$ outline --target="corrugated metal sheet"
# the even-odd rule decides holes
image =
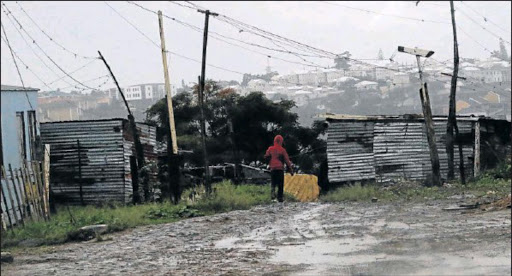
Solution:
[[[424,122],[421,118],[386,117],[380,118],[356,118],[331,119],[327,134],[328,178],[331,183],[335,183],[368,180],[373,180],[377,182],[390,182],[398,179],[423,180],[427,178],[431,172],[431,164]],[[475,120],[468,120],[458,122],[459,132],[462,137],[461,141],[456,141],[455,156],[455,176],[459,177],[459,166],[458,143],[462,143],[465,163],[465,170],[466,176],[471,176],[473,169],[473,137],[472,128]],[[439,155],[442,178],[446,179],[447,173],[447,157],[445,145],[446,137],[446,121],[436,117],[434,124],[436,135],[436,143]]]
[[[51,188],[57,201],[73,204],[80,204],[80,183],[82,184],[83,198],[85,204],[91,204],[114,201],[127,203],[132,200],[132,188],[129,157],[134,153],[133,138],[128,129],[128,121],[124,119],[110,119],[108,120],[74,121],[41,123],[41,137],[43,144],[51,144]],[[138,124],[141,131],[141,142],[149,158],[156,158],[156,128],[142,124]],[[81,141],[79,150],[77,140]],[[79,173],[81,169],[81,179]]]
[[[373,146],[374,134],[374,122],[345,122],[341,121],[332,124],[329,128],[327,142],[327,151],[329,168],[328,173],[330,181],[337,182],[371,179],[375,179],[375,166]]]

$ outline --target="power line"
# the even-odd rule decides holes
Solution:
[[[126,21],[147,39],[153,43],[159,50],[160,46],[136,27],[135,25],[131,23],[124,17],[122,18]],[[201,63],[201,61],[180,54],[172,51],[167,50],[166,52],[170,53],[179,57],[199,63]],[[244,75],[244,73],[217,66],[211,64],[207,64],[208,66],[222,70],[230,72],[239,74]],[[130,3],[139,6],[139,7],[144,9],[153,13],[155,13],[155,12],[145,8],[135,3],[128,1]],[[118,13],[117,11],[118,15],[121,15]],[[109,6],[113,9],[110,5]]]
[[[14,52],[11,47],[3,24],[1,24],[1,28],[5,37],[6,42],[10,50],[12,58],[18,73],[20,80],[22,84],[23,88],[25,88],[25,85],[19,69],[14,55]],[[25,89],[24,93],[26,97],[28,103],[32,111],[34,109],[28,95],[27,91]]]
[[[262,48],[273,51],[296,55],[296,53],[289,51],[272,48],[257,44],[248,42],[234,38],[229,37],[215,32],[209,32],[211,37],[215,39],[223,42],[230,45],[241,48],[245,50],[278,60],[285,62],[303,65],[305,66],[319,68],[328,68],[317,64],[309,64],[287,60],[282,58],[265,53],[262,53],[230,42],[218,37],[218,36],[252,46]],[[164,14],[165,17],[170,19],[174,21],[179,24],[192,29],[197,32],[202,33],[202,29],[198,27],[182,21],[177,19],[173,17],[170,17]],[[146,8],[138,4],[127,1],[129,3],[137,6],[149,12],[156,14],[156,12],[152,10]],[[170,3],[176,4],[183,7],[189,7],[181,4],[172,2]],[[312,57],[319,57],[317,56],[309,56]]]
[[[469,38],[473,41],[479,45],[486,51],[492,55],[494,53],[488,49],[483,45],[471,36],[465,31],[460,27],[458,25],[457,28],[459,30]],[[509,62],[509,61],[499,57],[495,57],[503,61],[505,61]]]
[[[41,62],[47,69],[51,71],[54,75],[59,76],[54,70],[47,65],[47,64],[37,53],[30,45],[30,43],[26,40],[24,35],[23,34],[16,26],[13,20],[9,17],[7,17],[15,30],[17,31],[20,36],[27,45],[28,47]],[[5,11],[2,6],[2,9],[6,15],[7,15],[6,11]],[[65,81],[67,84],[71,84],[69,82]]]
[[[86,85],[77,80],[68,73],[51,58],[40,46],[35,40],[23,27],[23,26],[12,13],[3,2],[2,4],[7,11],[8,11],[7,15],[8,17],[10,16],[16,21],[19,26],[27,35],[33,42],[44,54],[56,67],[74,81],[87,88],[91,89],[93,88]]]
[[[497,35],[489,30],[484,26],[483,26],[479,23],[464,12],[462,10],[458,9],[459,13],[460,11],[462,15],[469,19],[473,22],[479,26],[484,30],[494,36],[498,38],[503,39],[498,35]],[[511,44],[510,42],[504,39],[503,40],[503,41],[509,44]]]
[[[126,22],[132,26],[134,28],[154,45],[158,48],[160,48],[160,45],[153,40],[143,32],[136,26],[133,24],[127,19],[122,15],[115,9],[105,1],[104,2],[105,4],[118,15]]]
[[[10,44],[4,28],[3,23],[1,23],[1,28],[5,37],[6,43],[9,49],[14,63],[19,77],[22,84],[23,88],[25,88],[25,85],[22,77],[20,71],[13,53],[13,51]]]
[[[97,57],[92,57],[80,55],[74,52],[69,50],[61,44],[59,43],[44,31],[32,18],[23,8],[18,2],[17,0],[16,3],[19,6],[22,11],[38,29],[51,41],[60,47],[64,50],[72,54],[76,57],[80,57],[86,59],[97,59]]]
[[[30,71],[33,75],[37,77],[39,80],[40,81],[47,86],[47,85],[36,73],[31,70],[29,66],[24,63],[22,59],[18,56],[16,52],[13,50],[12,52],[17,59],[24,65],[26,69]],[[7,46],[8,44],[3,35],[2,37],[1,36],[2,40]]]
[[[325,1],[318,1],[328,4],[343,7],[348,9],[357,10],[363,12],[376,14],[384,16],[388,16],[403,19],[417,21],[422,22],[426,22],[444,24],[450,24],[450,22],[438,21],[433,20],[421,19],[403,16],[378,12],[370,10],[352,7],[342,4],[338,3],[340,2],[333,3]]]
[[[50,83],[47,83],[39,77],[39,75],[34,72],[17,54],[13,49],[13,53],[16,59],[24,65],[26,69],[34,75],[46,88],[50,88],[49,86],[54,82],[58,81],[59,79],[56,80]],[[100,77],[89,80],[83,81],[85,82],[89,82],[98,79],[102,78],[110,75],[105,75]],[[92,62],[92,61],[87,64],[79,68],[72,72],[73,73],[83,68]],[[3,35],[2,37],[2,41],[7,44],[8,44]],[[72,87],[73,85],[69,85],[71,86],[64,87],[60,87],[59,89],[63,89],[68,87]],[[81,91],[84,91],[88,88],[82,88]],[[75,86],[74,86],[75,88],[79,88]],[[93,88],[96,89],[98,88]]]
[[[488,22],[492,24],[501,30],[505,32],[510,35],[510,30],[506,30],[502,28],[497,24],[496,24],[487,17],[475,10],[470,6],[462,1],[460,1],[460,2],[475,13],[481,16],[485,22]]]
[[[225,20],[214,17],[238,29],[248,31],[248,32],[262,37],[271,41],[275,45],[282,48],[284,47],[282,45],[278,45],[275,43],[285,43],[292,47],[297,49],[304,50],[317,53],[317,56],[313,57],[326,58],[332,58],[339,55],[330,52],[307,45],[263,30],[224,15],[218,15]],[[267,48],[267,49],[292,54],[296,56],[306,62],[310,62],[307,64],[299,63],[310,67],[329,69],[324,66],[312,63],[301,57],[298,55],[307,56],[306,54],[292,52],[288,50],[271,49]],[[348,60],[361,63],[366,64],[375,68],[380,68],[400,72],[400,71],[396,69],[383,66],[377,66],[373,64],[362,61],[362,59],[346,58]],[[177,5],[194,10],[194,8],[177,3],[173,1],[168,1]],[[175,20],[174,18],[171,19]]]
[[[93,60],[89,62],[74,70],[69,73],[70,74],[72,74],[88,66],[96,60]],[[48,85],[50,85],[66,77],[66,75],[62,76],[55,80],[50,82]],[[67,84],[72,85],[70,84],[66,81],[65,81]],[[88,82],[86,81],[85,81],[83,82]]]

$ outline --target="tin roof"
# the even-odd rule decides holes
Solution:
[[[352,121],[386,121],[384,120],[393,121],[408,121],[423,120],[423,114],[414,114],[392,115],[358,115],[340,114],[326,113],[324,114],[319,114],[318,117],[326,120],[339,121],[343,120]],[[481,116],[465,115],[467,116],[457,116],[457,121],[477,121],[481,119],[492,119],[492,118]],[[447,116],[433,116],[433,121],[440,121],[447,120]]]
[[[37,91],[41,90],[37,88],[25,87],[17,86],[7,85],[3,85],[2,83],[1,87],[1,91],[23,91],[21,92],[29,91]]]

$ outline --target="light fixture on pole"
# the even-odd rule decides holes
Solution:
[[[432,166],[432,184],[436,186],[441,186],[440,170],[440,166],[438,153],[436,143],[434,126],[432,118],[432,114],[429,97],[426,85],[423,80],[423,76],[421,68],[420,59],[422,57],[427,58],[433,55],[434,51],[415,48],[411,48],[400,46],[398,46],[398,51],[404,53],[410,54],[416,56],[418,66],[421,85],[420,92],[420,96],[427,133],[427,137]]]

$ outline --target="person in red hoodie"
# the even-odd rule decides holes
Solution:
[[[294,174],[292,165],[286,150],[282,147],[283,143],[283,137],[280,135],[276,135],[274,139],[274,145],[269,147],[266,152],[264,157],[266,158],[270,157],[270,161],[269,164],[271,172],[271,198],[275,200],[275,191],[276,185],[278,188],[278,193],[277,198],[279,202],[283,202],[284,184],[284,168],[285,162],[289,172],[293,175]]]

